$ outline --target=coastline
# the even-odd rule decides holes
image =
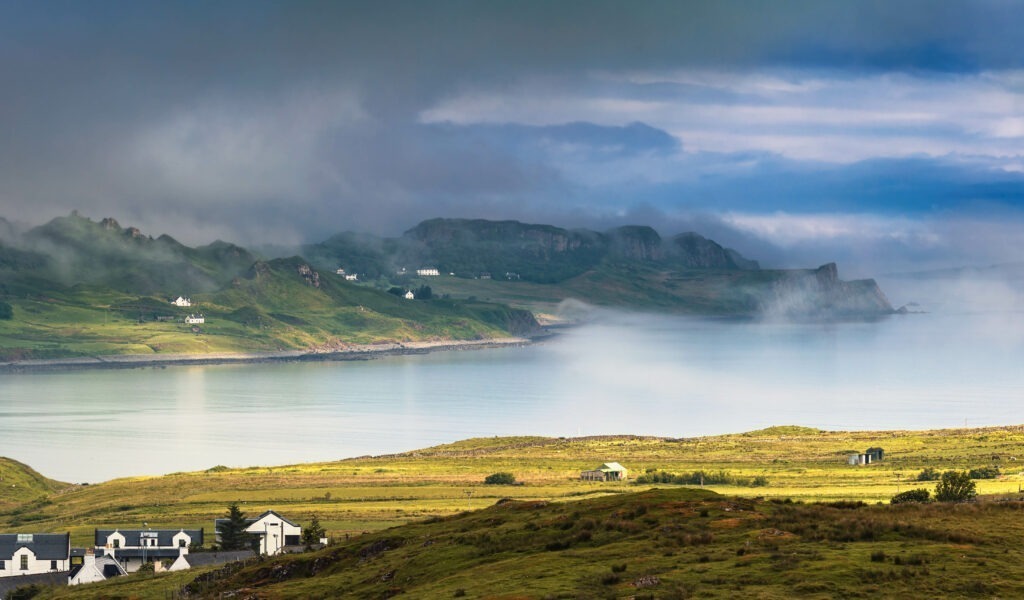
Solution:
[[[0,375],[6,374],[95,369],[122,369],[179,366],[319,361],[323,362],[369,360],[391,356],[422,354],[441,351],[469,350],[525,346],[546,335],[528,338],[524,337],[495,338],[480,340],[451,340],[372,344],[358,344],[348,345],[343,349],[332,349],[327,351],[299,350],[272,352],[193,354],[140,355],[113,355],[24,360],[0,362]]]

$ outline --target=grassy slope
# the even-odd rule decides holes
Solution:
[[[271,507],[304,524],[315,512],[334,536],[372,531],[430,516],[450,515],[467,508],[482,508],[502,498],[570,500],[642,490],[645,486],[580,482],[578,472],[615,459],[637,474],[650,467],[677,473],[725,470],[736,477],[766,476],[768,487],[707,486],[722,493],[813,501],[847,499],[874,502],[888,499],[899,490],[934,484],[909,481],[923,468],[964,469],[999,463],[1005,477],[977,482],[981,493],[1016,493],[1023,479],[1015,459],[1024,457],[1024,427],[1004,428],[910,432],[824,432],[778,429],[742,434],[677,440],[652,438],[614,437],[569,439],[529,438],[476,439],[399,455],[289,466],[224,469],[151,478],[130,478],[84,487],[53,496],[47,504],[33,507],[29,523],[24,512],[0,511],[0,527],[23,531],[70,530],[75,544],[87,544],[94,527],[126,527],[145,521],[156,527],[212,527],[212,519],[222,514],[230,501],[242,501],[245,512],[256,514]],[[847,467],[844,455],[872,446],[885,447],[886,461],[867,467]],[[486,474],[509,471],[525,484],[520,486],[482,486]]]
[[[5,457],[0,457],[0,510],[26,506],[47,496],[69,488],[71,485],[46,478],[27,465]]]
[[[508,335],[503,321],[492,317],[476,303],[413,302],[324,276],[319,289],[306,284],[296,270],[301,260],[272,261],[259,277],[240,279],[223,291],[194,295],[195,307],[188,309],[173,308],[162,297],[133,295],[81,284],[68,289],[53,285],[43,291],[8,299],[15,309],[15,319],[0,322],[0,352],[8,358],[48,358],[66,356],[108,354],[202,353],[303,349],[343,339],[348,343],[436,339],[476,339]],[[181,323],[155,322],[154,313],[176,315],[179,319],[193,311],[202,311],[208,319],[198,335]]]
[[[204,576],[193,588],[204,597],[241,597],[254,599],[317,598],[475,598],[779,598],[1018,597],[1024,595],[1022,502],[919,506],[805,505],[721,496],[705,490],[663,489],[572,503],[502,501],[484,510],[421,522],[373,534],[318,551],[259,562],[212,581]],[[129,589],[130,579],[113,585],[97,585],[77,590],[59,589],[44,598],[158,598],[154,584]]]

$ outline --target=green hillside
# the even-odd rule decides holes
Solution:
[[[73,214],[29,231],[12,245],[0,246],[0,300],[11,306],[11,319],[0,319],[0,360],[124,354],[224,353],[343,349],[351,345],[429,340],[475,340],[536,333],[538,327],[529,314],[477,301],[429,300],[409,301],[376,289],[354,285],[331,273],[323,277],[301,257],[262,261],[243,248],[221,241],[192,249],[164,235],[154,239],[108,218],[98,222]],[[206,322],[195,326],[184,324],[185,316],[201,312]],[[190,297],[194,305],[178,308],[169,301],[178,296]]]
[[[56,481],[46,478],[27,465],[5,457],[0,457],[0,510],[8,509],[12,507],[19,506],[26,510],[33,510],[32,503],[44,498],[52,493],[69,488],[69,484]]]

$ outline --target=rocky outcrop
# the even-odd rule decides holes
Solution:
[[[759,310],[761,314],[768,317],[789,318],[859,318],[894,314],[894,309],[877,284],[873,279],[858,280],[846,282],[839,279],[836,263],[829,263],[813,270],[801,270],[786,272],[784,276],[772,283],[767,290],[761,293]]]
[[[307,264],[300,264],[296,269],[300,277],[304,280],[306,284],[315,288],[320,288],[320,280],[319,273],[315,271]]]
[[[760,268],[757,263],[744,258],[736,250],[727,249],[715,242],[693,232],[688,232],[677,235],[672,238],[675,254],[675,258],[683,267],[697,269],[722,269],[731,270]]]
[[[646,226],[624,226],[609,231],[607,235],[610,241],[610,251],[613,256],[629,260],[644,261],[657,261],[662,259],[665,255],[661,237],[653,228]]]

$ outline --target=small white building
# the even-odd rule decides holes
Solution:
[[[170,301],[172,304],[179,307],[190,307],[192,304],[191,299],[180,296]]]
[[[268,510],[254,519],[246,519],[247,526],[246,533],[255,536],[258,541],[258,553],[266,555],[275,555],[281,553],[286,546],[299,546],[301,542],[301,526],[286,519],[272,510]],[[227,519],[215,519],[215,527],[222,522]],[[219,543],[219,526],[217,537]]]
[[[411,291],[407,291],[404,295],[403,297],[408,300],[414,300],[415,296],[413,292]]]
[[[421,268],[416,271],[417,275],[421,277],[435,277],[440,275],[439,269],[435,268]]]
[[[0,577],[5,577],[66,571],[70,570],[70,534],[41,534],[22,533],[18,534],[0,534]]]
[[[205,324],[205,318],[203,314],[189,314],[185,319],[185,324]]]
[[[347,274],[344,276],[346,281],[357,281],[358,279],[358,274]]]
[[[344,268],[339,268],[336,270],[336,274],[340,276],[345,276],[346,274],[346,272]]]
[[[628,477],[628,472],[623,466],[616,462],[609,462],[601,465],[595,469],[581,472],[581,480],[588,481],[625,481]]]
[[[99,582],[114,577],[128,575],[125,570],[116,559],[110,556],[104,556],[96,557],[93,549],[88,548],[84,556],[82,565],[76,567],[69,573],[68,585],[72,586],[82,584]]]
[[[188,554],[190,546],[199,546],[203,544],[203,530],[172,530],[100,530],[96,529],[94,542],[98,554],[115,558],[127,572],[135,572],[146,562],[177,560],[179,556]]]

